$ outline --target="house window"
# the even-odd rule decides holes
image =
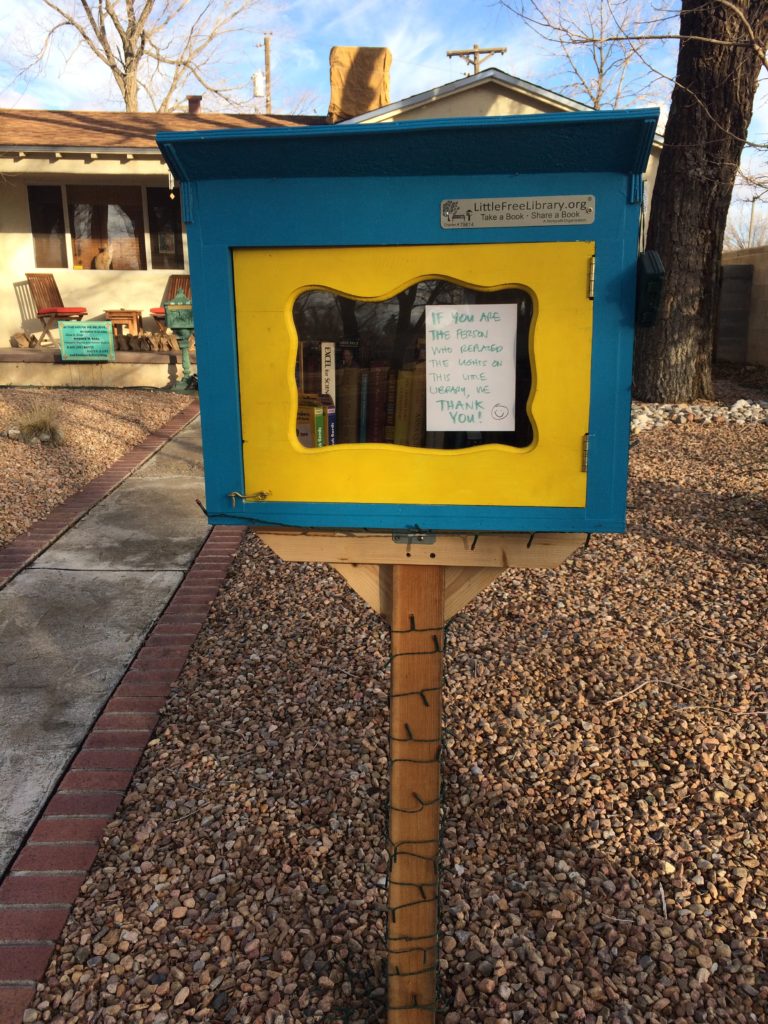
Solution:
[[[64,213],[60,186],[28,186],[31,226],[34,244],[35,264],[37,268],[59,268],[67,266]]]
[[[184,269],[183,238],[178,190],[173,200],[167,188],[112,185],[76,185],[54,186],[28,185],[28,197],[36,268],[51,268],[73,266],[78,269],[107,270]],[[71,238],[71,264],[67,257],[67,231]],[[69,216],[69,224],[65,218],[65,209]]]
[[[68,186],[67,190],[72,244],[73,263],[76,268],[106,270],[133,270],[146,269],[141,189],[137,186]]]
[[[173,199],[167,188],[147,188],[147,202],[152,266],[156,269],[184,269],[184,262],[178,190]]]

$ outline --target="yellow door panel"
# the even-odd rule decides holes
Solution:
[[[588,431],[592,320],[592,304],[588,297],[589,262],[595,251],[593,242],[290,249],[240,249],[233,252],[245,493],[267,492],[271,501],[445,505],[585,507],[587,474],[583,471],[583,437]],[[298,398],[295,376],[298,339],[293,319],[293,303],[302,292],[323,288],[355,299],[382,300],[421,280],[445,279],[478,289],[524,288],[533,296],[534,310],[530,344],[533,381],[527,410],[535,431],[532,445],[523,449],[495,443],[459,450],[422,449],[390,444],[345,444],[313,449],[303,447],[295,435]]]

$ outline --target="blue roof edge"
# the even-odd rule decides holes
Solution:
[[[522,127],[529,131],[557,132],[580,124],[593,129],[610,131],[611,126],[636,124],[637,132],[634,153],[626,152],[625,172],[631,174],[643,173],[650,154],[659,115],[659,108],[640,108],[628,110],[577,111],[471,118],[451,118],[396,122],[247,129],[229,129],[158,133],[155,140],[178,181],[200,180],[209,176],[192,167],[186,157],[200,155],[200,147],[205,143],[213,149],[239,142],[257,146],[263,154],[271,145],[324,143],[331,136],[341,144],[367,136],[373,138],[389,135],[393,137],[424,136],[438,137],[461,132],[479,132],[490,138],[511,128]],[[249,173],[233,173],[230,177],[249,177]]]

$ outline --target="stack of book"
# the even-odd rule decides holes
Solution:
[[[300,393],[296,426],[297,436],[302,446],[310,448],[317,448],[337,444],[336,429],[336,408],[329,395],[316,395]]]
[[[399,370],[391,369],[389,363],[381,360],[372,362],[368,368],[349,364],[336,367],[336,344],[332,342],[302,343],[297,378],[299,393],[299,406],[297,418],[297,437],[306,448],[322,447],[329,444],[392,443],[415,447],[423,447],[426,439],[426,365],[424,361],[411,363]],[[311,352],[303,352],[311,345]]]
[[[419,447],[423,446],[425,438],[426,412],[426,362],[412,363],[397,372],[394,430],[394,443],[403,445]]]

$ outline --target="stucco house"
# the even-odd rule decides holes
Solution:
[[[199,97],[190,97],[188,112],[170,114],[76,111],[0,110],[0,383],[53,383],[50,377],[41,377],[44,362],[52,370],[53,355],[50,351],[10,349],[12,335],[21,330],[41,332],[25,274],[32,272],[52,272],[64,303],[88,308],[86,319],[103,319],[105,309],[140,309],[150,330],[149,310],[159,305],[170,274],[184,272],[188,266],[180,196],[155,144],[156,132],[328,124],[326,117],[209,113],[202,111]],[[363,109],[346,108],[342,119],[348,124],[432,118],[505,115],[588,110],[587,106],[493,68],[395,102],[388,102],[388,82],[373,93],[373,102],[361,101]],[[165,383],[162,373],[140,377],[135,364],[154,361],[128,352],[119,354],[118,362],[134,364],[130,374],[113,365],[108,372],[59,365],[57,383]],[[649,175],[652,183],[660,145],[657,139]],[[332,59],[332,111],[334,107],[334,83]]]
[[[39,333],[40,327],[25,275],[29,272],[52,272],[65,304],[87,307],[87,319],[101,319],[108,308],[134,308],[146,312],[159,305],[170,272],[183,273],[187,265],[179,190],[175,189],[154,139],[157,131],[301,125],[324,122],[322,118],[303,117],[287,118],[252,115],[202,113],[191,103],[188,113],[173,114],[69,111],[0,110],[0,349],[9,347],[11,335],[21,329]]]

